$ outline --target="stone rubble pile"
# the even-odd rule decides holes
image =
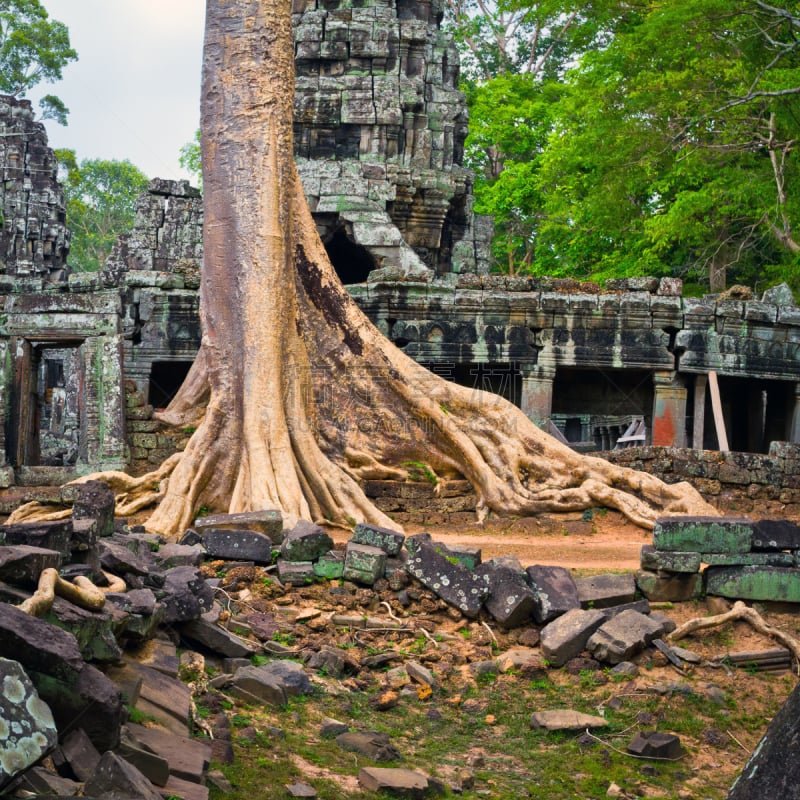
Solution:
[[[57,521],[0,526],[0,679],[4,688],[0,716],[0,792],[21,797],[44,795],[131,798],[208,798],[207,779],[224,786],[224,778],[207,772],[210,760],[229,764],[233,757],[230,723],[222,710],[209,721],[214,738],[191,738],[207,724],[194,714],[194,695],[215,690],[242,704],[285,708],[292,698],[312,694],[323,681],[337,680],[355,690],[366,676],[380,676],[384,688],[373,704],[378,711],[394,707],[405,695],[420,699],[442,690],[442,665],[391,647],[358,659],[334,643],[344,636],[373,631],[431,637],[420,624],[434,612],[494,634],[520,629],[510,649],[477,648],[459,661],[473,678],[514,671],[531,677],[559,667],[575,675],[603,669],[623,680],[638,673],[635,661],[652,646],[683,662],[697,657],[661,641],[676,625],[639,596],[633,574],[575,578],[564,568],[536,565],[525,568],[511,556],[483,561],[477,548],[444,545],[425,533],[408,536],[367,524],[357,525],[344,549],[336,548],[327,530],[306,521],[286,530],[280,511],[202,517],[174,544],[113,518],[114,498],[107,484],[89,481],[78,488],[71,518]],[[648,563],[664,571],[681,569],[697,562],[687,555],[687,543],[728,555],[775,553],[791,545],[786,526],[731,519],[663,518],[656,527],[656,550],[647,550]],[[99,585],[120,576],[126,587],[112,586],[101,611],[87,611],[59,596],[39,619],[16,607],[32,593],[42,569],[56,568],[63,577],[87,576]],[[420,797],[445,790],[442,781],[417,770],[391,767],[365,767],[359,776],[361,787]],[[387,735],[328,720],[320,734],[378,764],[403,760]],[[532,729],[582,730],[605,726],[605,720],[564,709],[537,709],[529,720]],[[638,755],[672,757],[681,750],[677,737],[641,735],[629,745]],[[298,628],[335,634],[294,648],[281,634]],[[297,602],[303,591],[323,582],[329,612]],[[254,581],[262,582],[274,602],[254,597]],[[292,796],[316,796],[308,784],[296,784]],[[3,736],[4,725],[14,725],[15,737]],[[206,658],[216,667],[212,678],[205,671]]]

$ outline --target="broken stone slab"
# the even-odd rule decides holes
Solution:
[[[568,709],[557,709],[534,712],[531,717],[530,724],[532,729],[544,729],[550,731],[582,731],[587,729],[598,729],[608,726],[608,721],[602,717],[587,714]]]
[[[300,696],[311,693],[313,686],[303,667],[295,662],[287,661],[274,661],[264,665],[240,667],[233,676],[230,692],[250,702],[259,702],[281,707],[286,705],[289,696]]]
[[[800,550],[800,525],[787,520],[758,520],[753,523],[753,531],[752,546],[753,550],[766,551]]]
[[[702,596],[704,589],[702,575],[698,573],[690,574],[673,574],[666,576],[640,569],[636,574],[636,583],[643,595],[649,600],[655,602],[684,602]]]
[[[448,558],[455,559],[467,569],[473,572],[482,562],[482,553],[481,548],[472,546],[449,544],[447,545],[442,545],[442,551]]]
[[[62,738],[60,749],[63,757],[78,780],[85,781],[89,779],[94,772],[100,760],[101,755],[82,728],[75,728]]]
[[[101,538],[111,536],[114,530],[115,497],[112,489],[105,481],[90,480],[80,484],[72,510],[72,517],[76,520],[88,519],[94,521],[96,526],[96,535]]]
[[[276,546],[271,537],[258,531],[239,529],[209,528],[202,531],[202,543],[210,559],[239,560],[247,560],[259,564],[271,564]]]
[[[168,762],[165,758],[147,749],[131,734],[126,724],[122,730],[120,743],[115,752],[138,769],[157,787],[164,787],[169,779],[170,775]]]
[[[306,798],[316,798],[318,795],[316,789],[308,783],[301,782],[290,784],[286,784],[285,787],[291,797]]]
[[[528,583],[526,573],[519,568],[491,562],[487,562],[476,568],[475,575],[485,576],[489,586],[489,595],[484,601],[484,607],[499,624],[507,628],[513,628],[531,621],[537,598]]]
[[[213,604],[214,591],[206,582],[200,570],[194,567],[183,566],[170,569],[165,574],[165,579],[163,587],[157,591],[156,595],[165,608],[165,623],[183,622],[198,618],[204,613],[210,610]]]
[[[431,671],[418,662],[411,660],[406,662],[405,666],[405,670],[408,676],[414,681],[419,684],[430,687],[435,690],[439,687],[439,682]]]
[[[489,592],[488,576],[480,576],[468,570],[455,559],[451,560],[442,553],[437,550],[436,546],[421,539],[414,547],[414,551],[406,565],[407,572],[443,600],[456,608],[467,617],[477,617]],[[417,537],[409,537],[406,542],[407,547],[409,541]]]
[[[228,658],[239,658],[248,657],[259,651],[259,647],[217,624],[213,611],[195,620],[191,620],[181,625],[181,632],[182,636],[200,644],[218,654]]]
[[[208,800],[210,793],[208,788],[204,785],[179,778],[171,774],[165,786],[160,791],[162,798],[179,798],[179,800]]]
[[[699,572],[702,561],[700,552],[683,552],[661,551],[656,550],[653,545],[642,545],[640,561],[642,569],[656,572],[660,570],[678,573],[694,573]]]
[[[525,647],[515,647],[506,651],[496,658],[494,662],[488,662],[504,673],[514,670],[521,670],[533,662],[539,663],[540,659],[540,653],[536,649]]]
[[[293,529],[287,532],[281,545],[281,558],[290,562],[312,562],[332,549],[334,544],[329,534],[321,527],[305,520],[299,520]]]
[[[12,546],[0,546],[0,579],[16,585],[37,585],[39,577],[42,571],[49,568],[59,569],[64,558],[58,551],[26,545],[14,545]]]
[[[162,730],[130,723],[126,726],[127,730],[126,741],[134,743],[142,749],[155,754],[167,761],[170,775],[194,783],[201,783],[211,758],[211,747],[203,740],[186,737],[179,737]]]
[[[146,576],[156,565],[153,559],[139,555],[123,544],[112,539],[107,539],[98,543],[98,550],[102,568],[117,575],[129,575]]]
[[[277,510],[264,510],[258,511],[229,514],[217,514],[195,519],[192,528],[205,537],[205,532],[211,529],[250,531],[258,532],[268,537],[274,545],[280,546],[283,539],[283,518],[281,512]]]
[[[115,636],[113,615],[103,612],[86,610],[56,595],[50,608],[41,618],[60,628],[69,632],[76,638],[83,658],[87,661],[112,662],[117,661],[123,654]]]
[[[636,594],[635,578],[631,572],[622,574],[602,574],[594,576],[576,578],[575,583],[582,608],[604,608],[634,601]]]
[[[739,776],[734,782],[726,800],[765,800],[769,798],[789,798],[800,783],[800,760],[793,755],[796,744],[800,738],[800,684],[798,684],[769,724],[762,738],[755,748]]]
[[[541,632],[541,646],[542,654],[547,661],[556,667],[561,666],[578,655],[583,651],[590,636],[607,620],[601,609],[586,610],[580,609],[572,609],[554,620],[544,627]]]
[[[528,567],[526,571],[528,579],[535,596],[535,604],[533,610],[533,617],[537,624],[545,624],[572,609],[580,608],[580,601],[576,584],[572,576],[568,570],[562,567],[533,565]]]
[[[52,800],[60,800],[80,796],[83,789],[83,784],[63,777],[42,767],[34,767],[27,771],[14,782],[13,788],[19,797],[22,791],[28,791],[44,800],[48,798]]]
[[[648,616],[629,610],[617,615],[600,626],[587,641],[586,647],[598,661],[615,664],[628,660],[643,649],[654,639],[663,634],[662,626]]]
[[[70,520],[61,520],[26,523],[21,523],[0,526],[0,541],[7,545],[26,545],[59,552],[67,562],[70,558],[71,550],[70,544],[72,532],[72,525]]]
[[[138,769],[113,752],[109,751],[103,754],[93,775],[85,782],[84,793],[86,797],[108,798],[108,800],[161,800],[161,795]]]
[[[346,732],[336,736],[335,741],[342,748],[349,751],[358,753],[378,763],[402,760],[400,753],[390,740],[387,734],[375,731],[361,731],[359,732]]]
[[[314,564],[313,568],[315,576],[326,580],[337,580],[343,576],[344,566],[344,553],[336,550],[332,550],[322,555]]]
[[[405,535],[399,532],[365,523],[360,523],[355,526],[350,542],[376,547],[384,551],[387,556],[394,557],[398,556],[405,540]]]
[[[627,746],[627,752],[638,757],[658,759],[677,760],[684,756],[685,752],[680,743],[679,737],[673,734],[657,732],[639,732]]]
[[[184,545],[176,543],[169,543],[161,546],[154,554],[154,559],[160,569],[167,569],[178,566],[198,566],[206,559],[206,550],[200,545]]]
[[[77,641],[73,635],[45,621],[27,614],[11,605],[2,603],[0,607],[0,657],[10,658],[20,662],[36,688],[42,700],[48,704],[59,730],[67,730],[77,719],[99,751],[113,749],[118,744],[123,708],[119,690],[106,676],[94,667],[84,662]]]
[[[351,540],[346,547],[342,578],[371,586],[380,578],[384,576],[387,554],[381,548],[368,545],[355,543]]]
[[[358,782],[364,790],[372,792],[381,792],[396,797],[418,799],[426,797],[432,793],[432,788],[426,775],[419,771],[405,768],[362,767],[358,775]]]
[[[135,708],[151,715],[161,724],[168,727],[179,735],[183,735],[188,730],[191,721],[192,701],[191,690],[181,680],[166,675],[152,668],[126,658],[125,666],[120,665],[110,674],[116,679],[126,667],[143,680]],[[177,722],[179,727],[172,723]]]
[[[737,567],[709,567],[706,571],[706,594],[746,600],[764,600],[782,602],[800,603],[800,570],[791,568],[756,566]]]
[[[653,533],[653,543],[656,550],[681,552],[742,553],[751,551],[753,532],[753,523],[745,518],[690,516],[657,518]]]
[[[58,738],[58,731],[50,708],[40,697],[30,678],[18,661],[0,657],[0,791],[16,776],[31,767],[56,745]]]
[[[303,586],[313,583],[315,576],[314,565],[311,561],[305,562],[296,562],[288,561],[281,558],[277,559],[278,576],[279,580],[285,585]]]
[[[132,649],[128,649],[127,654],[130,659],[141,665],[150,667],[174,679],[178,676],[180,663],[175,643],[166,638],[153,638]]]

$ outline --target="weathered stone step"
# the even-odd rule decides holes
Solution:
[[[751,566],[742,568],[722,567],[710,567],[706,572],[706,594],[746,600],[766,600],[780,602],[800,603],[800,570],[780,567]]]

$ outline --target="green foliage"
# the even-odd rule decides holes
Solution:
[[[61,79],[64,66],[77,59],[77,53],[70,45],[68,29],[63,23],[51,19],[39,0],[3,0],[0,4],[0,92],[16,96],[24,96],[27,91],[42,82],[50,83]],[[68,111],[62,102],[54,95],[46,95],[40,102],[43,119],[52,118],[65,125]]]
[[[180,166],[189,172],[195,180],[198,186],[202,187],[201,133],[199,127],[195,133],[193,141],[185,144],[180,148],[179,160]]]
[[[409,480],[419,482],[426,481],[433,486],[438,485],[438,477],[434,471],[425,463],[416,461],[403,462],[403,466],[407,468]]]
[[[98,271],[102,268],[118,236],[132,229],[135,216],[137,197],[147,189],[148,178],[129,161],[85,159],[78,163],[75,152],[70,150],[56,150],[59,161],[60,176],[65,188],[68,226],[72,233],[69,263],[74,270],[81,272]]]

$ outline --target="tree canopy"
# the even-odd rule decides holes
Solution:
[[[42,82],[51,83],[61,79],[63,67],[77,59],[77,53],[71,46],[67,27],[61,22],[51,19],[39,0],[0,0],[0,92],[16,96],[24,96],[27,91]],[[54,119],[65,125],[68,110],[61,100],[53,95],[46,95],[40,101],[43,119]]]
[[[72,234],[68,264],[76,271],[87,272],[101,269],[117,237],[131,229],[134,221],[137,197],[147,189],[148,177],[128,160],[83,159],[79,164],[73,150],[57,150],[57,155],[66,196],[67,223]]]
[[[466,148],[471,155],[483,148],[487,126],[502,157],[471,163],[478,168],[476,209],[499,215],[497,252],[504,253],[503,268],[579,277],[672,274],[719,290],[729,280],[764,286],[783,279],[796,282],[798,249],[793,223],[800,209],[795,133],[800,115],[800,16],[790,3],[769,4],[758,0],[687,0],[678,4],[638,0],[592,6],[594,20],[582,19],[579,37],[564,36],[561,61],[542,75],[503,74],[481,82],[466,82],[473,126]],[[571,18],[570,3],[562,3],[562,20]]]

